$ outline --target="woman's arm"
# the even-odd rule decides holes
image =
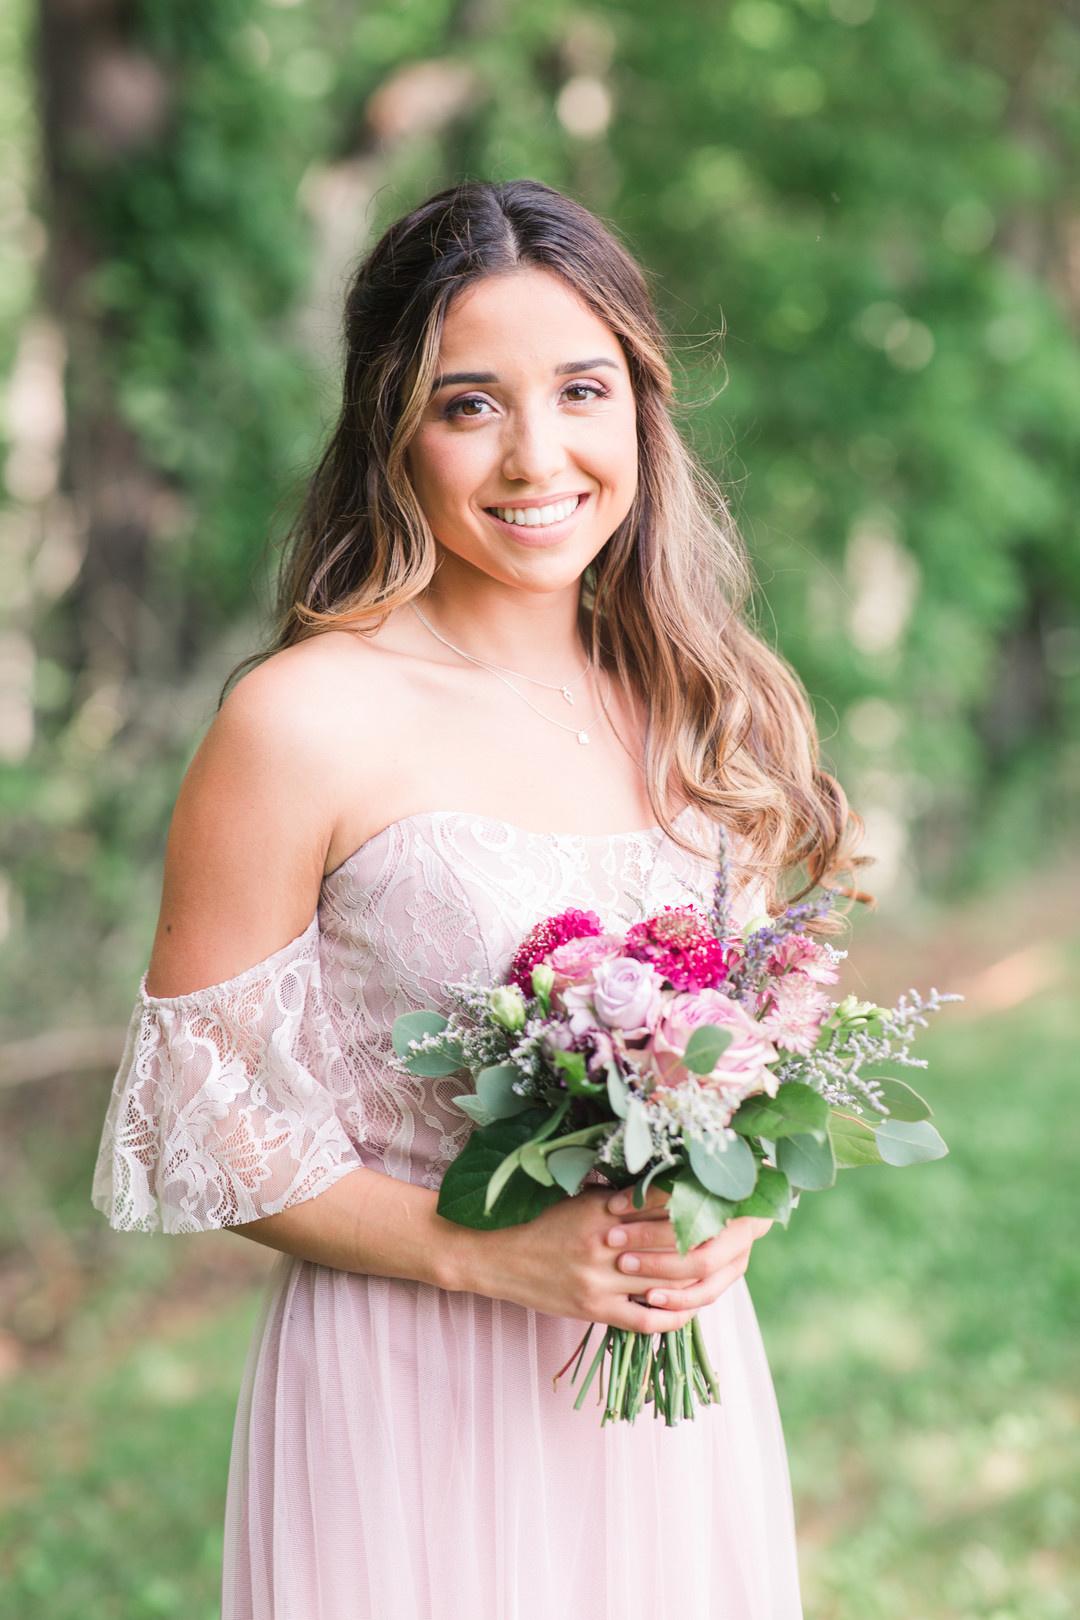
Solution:
[[[476,1239],[494,1235],[477,1233],[436,1214],[437,1192],[366,1167],[351,1171],[322,1193],[276,1214],[227,1229],[267,1246],[314,1263],[355,1273],[411,1279],[455,1292],[474,1282]]]

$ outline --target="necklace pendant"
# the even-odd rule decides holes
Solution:
[[[572,705],[574,702],[574,698],[572,693],[568,687],[564,685],[561,688],[562,695],[567,702],[567,703]]]
[[[590,739],[587,731],[583,729],[577,732],[577,739],[580,744],[588,744]]]

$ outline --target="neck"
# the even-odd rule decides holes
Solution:
[[[587,634],[579,625],[580,580],[569,589],[549,592],[527,591],[484,576],[478,584],[475,573],[463,591],[437,577],[414,602],[427,621],[440,635],[473,658],[546,681],[576,680],[583,673],[589,653]],[[440,642],[417,620],[417,626],[431,640],[432,656],[441,647],[448,662],[457,656]]]

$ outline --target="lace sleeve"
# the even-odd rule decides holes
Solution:
[[[363,1162],[355,1145],[361,1138],[357,1087],[335,1035],[321,984],[318,914],[298,937],[231,979],[173,998],[148,995],[142,975],[106,1115],[93,1178],[91,1201],[116,1230],[188,1233],[230,1226],[277,1212],[319,1193]]]

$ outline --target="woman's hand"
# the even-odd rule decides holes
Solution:
[[[625,1212],[610,1208],[620,1195],[607,1188],[588,1185],[577,1194],[550,1206],[530,1221],[491,1232],[471,1232],[468,1250],[458,1272],[458,1286],[496,1298],[504,1298],[548,1314],[562,1315],[643,1332],[665,1332],[682,1326],[746,1272],[753,1241],[771,1227],[771,1220],[742,1217],[682,1256],[666,1208],[671,1195],[653,1185],[640,1212],[634,1209],[627,1191]],[[667,1297],[657,1302],[657,1289]]]
[[[747,1271],[753,1242],[768,1231],[774,1222],[767,1218],[740,1217],[728,1222],[722,1231],[681,1255],[670,1218],[648,1217],[653,1188],[642,1211],[635,1211],[629,1191],[608,1195],[606,1208],[619,1216],[618,1223],[607,1232],[606,1243],[619,1250],[616,1266],[636,1282],[639,1293],[650,1305],[691,1314],[714,1301]],[[657,1199],[666,1205],[671,1195],[660,1192]]]

